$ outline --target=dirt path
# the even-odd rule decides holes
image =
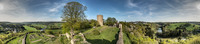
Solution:
[[[42,40],[43,39],[38,39],[40,40],[31,41],[31,43],[37,42]]]
[[[22,44],[26,44],[26,40],[28,32],[27,34],[26,32],[26,34],[23,40],[22,39]]]
[[[50,35],[44,34],[45,36],[54,37],[56,37],[54,35]]]

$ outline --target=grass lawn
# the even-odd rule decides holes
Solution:
[[[174,30],[178,27],[187,23],[175,23],[173,24],[169,24],[171,25],[167,26],[167,29],[172,30]],[[186,27],[187,30],[190,31],[194,30],[196,28],[200,27],[199,25],[192,24],[191,25]],[[192,26],[194,25],[194,27]]]
[[[85,33],[84,31],[84,34],[87,40],[88,41],[93,44],[115,44],[117,40],[118,36],[118,33],[119,29],[115,27],[102,26],[102,27],[93,28],[89,30],[88,29]],[[98,33],[99,31],[99,35]],[[96,33],[96,34],[95,35],[95,33]]]
[[[30,24],[33,26],[38,27],[45,28],[45,25],[39,24]]]
[[[29,26],[24,26],[25,29],[29,31],[37,31],[37,29]]]
[[[17,38],[7,43],[10,44],[22,44],[22,39],[25,37],[23,36],[19,37],[17,37]]]

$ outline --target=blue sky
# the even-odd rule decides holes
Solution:
[[[85,6],[87,6],[87,11],[85,11],[85,15],[87,16],[87,19],[96,19],[96,16],[100,14],[104,16],[104,20],[105,19],[108,17],[114,17],[119,21],[138,21],[157,22],[172,22],[191,21],[200,21],[200,0],[0,0],[0,21],[18,22],[37,21],[61,21],[62,10],[64,5],[68,2],[75,1],[76,1],[84,5]]]

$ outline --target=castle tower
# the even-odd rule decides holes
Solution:
[[[103,15],[97,15],[97,21],[99,22],[100,26],[103,26]]]

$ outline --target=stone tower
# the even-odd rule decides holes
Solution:
[[[99,22],[100,26],[103,26],[103,15],[97,15],[97,21]]]

